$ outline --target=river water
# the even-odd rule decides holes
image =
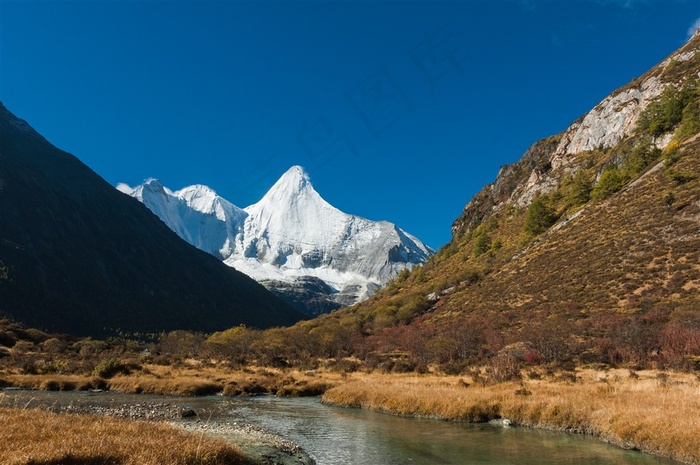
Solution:
[[[250,422],[266,428],[297,442],[321,465],[355,464],[359,465],[440,464],[519,465],[527,464],[548,465],[591,465],[596,464],[633,465],[669,464],[674,462],[659,459],[639,452],[623,450],[590,437],[524,428],[508,428],[487,424],[471,425],[429,420],[403,418],[362,410],[342,409],[323,405],[315,398],[298,399],[263,397],[231,403],[228,408],[231,415],[245,418]]]
[[[402,418],[363,410],[345,409],[323,405],[318,398],[280,398],[268,396],[245,398],[234,398],[219,396],[192,398],[119,394],[110,392],[97,394],[42,392],[6,393],[6,399],[11,396],[15,398],[14,403],[23,405],[31,397],[30,404],[52,405],[70,403],[76,405],[120,405],[150,402],[168,403],[195,410],[200,421],[225,420],[253,424],[292,440],[302,447],[321,465],[394,465],[409,464],[432,465],[444,464],[495,465],[669,465],[678,463],[638,452],[625,450],[586,436],[516,427],[507,428],[489,424],[462,424],[431,420]]]

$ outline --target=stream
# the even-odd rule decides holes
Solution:
[[[320,398],[281,398],[269,396],[235,398],[220,396],[198,397],[180,397],[124,394],[112,392],[88,393],[72,392],[22,391],[5,390],[2,405],[58,407],[67,406],[78,411],[87,407],[125,407],[137,404],[167,405],[177,411],[190,409],[197,413],[196,417],[176,420],[183,422],[237,422],[250,424],[281,436],[298,444],[320,465],[398,465],[402,464],[545,465],[670,465],[679,463],[635,451],[625,450],[588,436],[516,427],[504,427],[491,424],[462,424],[434,420],[403,418],[364,410],[346,409],[321,404]]]

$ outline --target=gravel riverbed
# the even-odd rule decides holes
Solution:
[[[174,424],[193,432],[206,434],[211,437],[221,438],[240,447],[246,455],[252,457],[261,464],[270,465],[294,465],[298,464],[309,465],[316,464],[301,447],[295,443],[270,432],[249,424],[224,421],[181,421]]]
[[[174,401],[140,400],[141,395],[111,395],[107,392],[73,393],[74,395],[53,394],[43,391],[0,390],[0,407],[35,408],[60,413],[103,415],[135,420],[166,422],[170,424],[194,433],[221,439],[238,447],[257,465],[315,465],[314,460],[297,444],[280,436],[245,422],[245,417],[238,421],[223,420],[218,418],[220,411],[194,408],[187,399]]]

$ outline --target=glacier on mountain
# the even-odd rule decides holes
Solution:
[[[403,270],[425,262],[433,251],[415,237],[386,221],[373,221],[342,212],[325,201],[314,189],[306,172],[298,165],[287,171],[258,202],[243,209],[222,198],[207,186],[194,185],[173,192],[153,178],[134,188],[121,183],[116,188],[142,202],[179,236],[191,244],[221,259],[228,265],[252,277],[299,308],[313,314],[364,300]],[[310,309],[305,300],[317,302]],[[294,286],[306,286],[306,293]],[[322,296],[317,295],[320,289],[325,289]]]

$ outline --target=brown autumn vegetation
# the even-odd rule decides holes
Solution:
[[[450,374],[464,373],[474,366],[488,366],[507,356],[519,367],[601,364],[614,367],[700,370],[700,234],[696,233],[700,214],[700,138],[694,136],[700,128],[700,87],[692,80],[663,94],[641,117],[638,132],[615,147],[574,155],[571,162],[581,168],[574,174],[559,172],[560,186],[553,192],[538,196],[530,209],[511,204],[485,216],[472,212],[456,224],[453,240],[423,266],[402,274],[364,303],[289,327],[262,331],[242,326],[208,335],[179,331],[161,334],[131,334],[103,341],[50,334],[0,320],[0,370],[11,375],[51,375],[57,381],[46,384],[47,389],[86,389],[110,387],[130,391],[200,394],[220,391],[245,392],[214,376],[192,383],[152,375],[152,366],[165,365],[180,369],[190,358],[225,371],[251,366],[305,370],[326,368],[344,373],[360,369],[399,373],[435,371]],[[545,162],[560,138],[554,137],[534,145],[527,164],[510,166],[500,185],[505,198],[531,170],[559,173]],[[677,138],[662,151],[653,147],[651,136],[675,127]],[[605,189],[600,188],[608,172],[617,175]],[[266,383],[265,392],[278,392],[281,387]],[[141,380],[132,385],[122,379],[127,377]]]
[[[220,441],[205,438],[201,435],[190,434],[168,425],[87,415],[56,414],[39,410],[0,408],[0,422],[3,426],[0,442],[0,463],[8,465],[59,465],[160,465],[165,463],[176,465],[228,465],[252,463],[235,448]]]
[[[137,394],[156,394],[182,396],[195,396],[221,394],[230,396],[270,394],[290,397],[313,396],[319,395],[342,379],[341,374],[328,372],[321,376],[315,371],[302,371],[292,368],[260,367],[231,367],[227,362],[190,358],[183,360],[174,359],[172,364],[166,364],[162,359],[160,365],[136,360],[127,361],[108,358],[106,364],[130,366],[128,372],[123,372],[107,377],[101,377],[92,370],[67,374],[52,371],[28,373],[24,372],[22,366],[13,367],[10,360],[5,361],[4,368],[0,373],[0,387],[11,386],[25,389],[59,391],[84,391],[96,389]],[[98,366],[105,366],[105,360],[92,362]]]
[[[558,135],[534,145],[523,160],[509,167],[499,185],[504,200],[532,170],[555,174],[560,181],[556,190],[536,197],[529,209],[511,203],[494,212],[475,207],[455,223],[453,240],[424,265],[403,273],[365,302],[293,326],[262,331],[242,326],[208,335],[179,331],[161,334],[133,334],[102,341],[47,334],[6,321],[0,323],[0,369],[16,375],[93,375],[89,380],[72,381],[64,377],[57,389],[87,389],[109,385],[122,390],[197,394],[222,391],[229,381],[209,378],[193,384],[151,376],[149,366],[168,365],[178,368],[189,358],[225,371],[252,366],[306,370],[327,368],[346,373],[359,369],[392,372],[437,372],[456,374],[509,357],[517,367],[601,364],[616,367],[700,370],[700,234],[696,233],[700,214],[700,138],[694,135],[700,128],[700,86],[692,79],[677,88],[670,88],[642,114],[637,132],[614,147],[576,154],[570,163],[580,168],[572,174],[545,162],[559,143]],[[653,146],[654,137],[675,127],[675,140],[662,151]],[[130,386],[119,378],[141,376],[142,382]],[[277,392],[280,387],[268,386],[266,392]]]
[[[328,387],[314,380],[278,375],[231,379],[227,374],[252,366],[299,372],[323,369],[347,374],[356,371],[466,373],[474,367],[495,367],[508,360],[515,371],[537,366],[566,368],[595,364],[619,368],[700,371],[700,234],[696,234],[700,211],[700,138],[684,138],[669,145],[662,154],[651,155],[643,137],[602,153],[579,155],[590,158],[589,168],[564,181],[557,191],[547,195],[547,211],[560,219],[556,226],[535,237],[524,228],[529,212],[513,207],[504,208],[469,231],[462,231],[426,265],[403,274],[364,303],[289,327],[262,331],[242,326],[207,335],[182,331],[153,335],[131,335],[103,341],[49,334],[5,320],[0,321],[0,382],[49,389],[118,389],[130,392],[157,392],[179,394],[203,394],[211,392],[317,394]],[[610,197],[591,200],[593,174],[601,171],[610,157],[634,159],[638,178]],[[176,372],[187,369],[191,359],[213,374],[193,380]],[[158,366],[173,367],[167,375]]]
[[[230,394],[324,395],[324,401],[400,414],[473,422],[503,417],[520,424],[594,434],[621,445],[673,457],[689,463],[700,463],[698,383],[700,368],[700,160],[700,92],[695,82],[664,93],[642,118],[638,133],[614,147],[574,155],[571,163],[581,168],[574,174],[558,173],[547,160],[560,140],[557,135],[534,145],[528,159],[513,165],[499,187],[505,199],[533,171],[558,174],[560,181],[556,191],[536,196],[533,208],[509,204],[492,214],[488,204],[457,220],[453,240],[425,265],[403,274],[364,303],[291,326],[263,331],[241,326],[209,335],[181,331],[152,335],[134,334],[103,341],[48,334],[4,320],[0,322],[0,383],[36,389],[110,389],[132,392],[197,395],[219,392]],[[699,67],[696,58],[664,69],[662,77],[689,75]],[[654,139],[667,130],[675,130],[675,140],[662,151],[653,148]]]

